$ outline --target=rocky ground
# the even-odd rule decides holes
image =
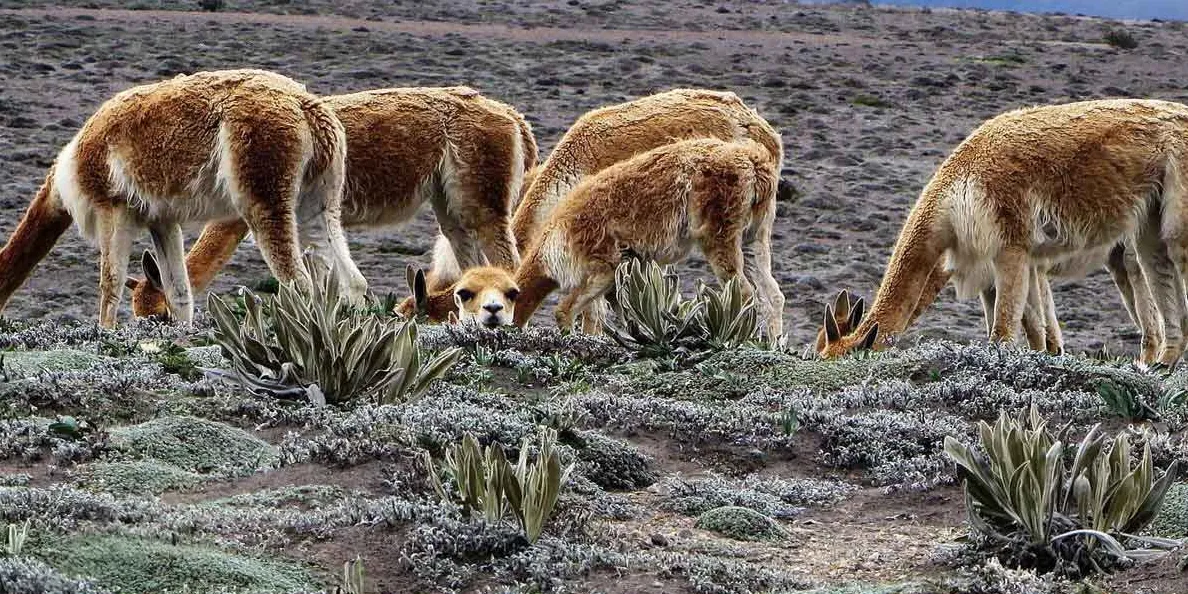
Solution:
[[[1185,33],[1177,23],[1131,23],[965,11],[919,11],[717,2],[638,3],[230,1],[221,13],[194,13],[190,2],[93,2],[63,6],[37,0],[5,0],[0,8],[0,234],[9,235],[58,150],[100,102],[126,86],[196,70],[247,66],[277,69],[324,95],[386,86],[467,84],[518,107],[531,120],[544,154],[575,118],[588,109],[679,86],[732,89],[782,131],[787,152],[784,175],[800,189],[799,201],[779,205],[774,270],[786,295],[791,353],[736,350],[697,364],[658,366],[603,340],[560,337],[547,328],[499,334],[424,329],[426,347],[463,346],[463,361],[419,402],[394,407],[364,403],[322,409],[284,404],[201,378],[191,366],[225,366],[206,331],[137,326],[111,333],[96,330],[96,251],[69,232],[9,304],[0,331],[4,355],[0,389],[0,525],[31,520],[29,538],[16,560],[0,557],[0,592],[81,591],[296,592],[335,587],[343,563],[360,555],[373,591],[830,592],[1057,592],[1074,586],[1016,573],[967,555],[963,498],[939,444],[945,434],[972,441],[975,422],[1034,401],[1052,421],[1127,430],[1102,407],[1096,381],[1120,375],[1154,393],[1185,384],[1180,374],[1160,381],[1118,363],[1042,356],[982,346],[981,307],[946,293],[910,336],[928,341],[884,356],[823,363],[798,357],[838,288],[872,294],[906,211],[940,160],[980,121],[1015,106],[1099,97],[1138,96],[1188,101]],[[562,454],[578,468],[544,537],[530,547],[512,526],[476,523],[434,497],[416,455],[440,452],[467,431],[512,449],[543,425],[562,429]],[[1106,274],[1056,283],[1056,301],[1071,350],[1133,351],[1137,339]],[[352,251],[376,293],[404,292],[405,264],[427,265],[435,227],[430,212],[401,229],[351,233]],[[1185,591],[1177,555],[1091,583],[1105,591],[1133,594]],[[221,292],[268,276],[255,248],[245,244],[213,288]],[[1176,415],[1155,428],[1161,467],[1186,456]],[[1186,537],[1181,486],[1156,528],[1164,535]],[[1135,36],[1139,47],[1125,52],[1102,42],[1104,31],[1120,25]],[[709,272],[697,257],[677,269],[687,289]],[[72,415],[91,428],[81,436],[50,429],[59,415]],[[187,351],[157,353],[176,339]]]

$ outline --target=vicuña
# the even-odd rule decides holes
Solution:
[[[644,152],[679,140],[695,138],[715,138],[727,141],[751,139],[764,146],[776,158],[777,168],[783,163],[783,148],[781,138],[771,125],[733,93],[698,89],[675,89],[587,112],[571,126],[544,162],[530,173],[524,185],[524,195],[516,209],[512,225],[517,244],[522,253],[531,244],[554,211],[580,182],[612,165]],[[428,277],[430,298],[420,302],[429,308],[421,313],[433,321],[445,321],[451,313],[456,313],[453,284],[463,271],[452,258],[448,243],[439,237],[434,253],[434,265]],[[401,304],[399,311],[407,316],[414,312],[414,300],[410,297]],[[788,193],[792,188],[780,181],[779,192]]]
[[[784,297],[771,273],[771,234],[776,212],[776,197],[779,174],[778,156],[754,140],[731,142],[714,139],[692,139],[668,144],[610,166],[580,183],[557,208],[526,253],[514,279],[520,291],[515,310],[514,323],[524,325],[548,294],[558,289],[566,293],[554,314],[560,328],[570,329],[576,316],[582,314],[584,331],[600,334],[606,314],[603,296],[614,285],[616,269],[626,252],[664,264],[682,260],[697,244],[719,280],[738,279],[747,294],[753,296],[769,337],[781,337]]]
[[[819,354],[831,358],[861,347],[879,347],[903,332],[928,307],[951,278],[961,299],[993,290],[990,338],[1007,342],[1016,339],[1032,285],[1047,285],[1047,274],[1080,275],[1107,263],[1119,242],[1136,255],[1143,282],[1148,286],[1159,320],[1139,324],[1146,329],[1161,324],[1163,339],[1157,360],[1171,365],[1184,349],[1185,314],[1188,310],[1182,278],[1188,265],[1184,204],[1188,166],[1188,105],[1154,100],[1101,100],[1019,109],[987,120],[959,145],[935,173],[906,220],[869,313],[857,316],[851,332],[843,334],[831,307],[827,309]],[[1050,290],[1040,295],[1050,308]],[[1141,319],[1144,308],[1132,306]]]
[[[339,219],[346,145],[342,125],[332,111],[300,84],[282,75],[259,70],[231,70],[196,73],[124,90],[102,104],[60,152],[45,181],[7,244],[0,251],[0,309],[72,223],[99,248],[99,323],[105,327],[115,326],[135,231],[148,228],[157,257],[145,267],[161,287],[172,318],[191,321],[194,305],[185,267],[182,228],[184,224],[243,217],[256,238],[261,253],[276,278],[309,286],[311,279],[301,260],[299,238],[318,247],[337,273],[351,299],[361,300],[367,284],[351,259]]]
[[[510,215],[526,171],[536,166],[537,146],[529,125],[512,106],[487,98],[467,87],[396,88],[325,97],[323,102],[344,123],[346,138],[346,181],[342,204],[342,222],[349,228],[394,226],[410,220],[424,201],[431,203],[451,256],[468,267],[481,265],[488,261],[513,270],[520,258],[510,231]],[[195,289],[204,290],[232,256],[248,229],[243,220],[233,219],[207,225],[186,260]],[[162,292],[150,276],[148,283],[132,280],[134,313],[139,316],[164,314]]]

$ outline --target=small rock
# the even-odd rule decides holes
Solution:
[[[668,546],[669,542],[667,538],[663,534],[657,533],[653,533],[650,537],[651,543],[657,546],[664,547]]]

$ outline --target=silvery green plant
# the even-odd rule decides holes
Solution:
[[[293,283],[281,283],[275,298],[265,299],[244,288],[244,317],[240,321],[227,300],[211,292],[207,304],[215,324],[214,339],[232,365],[230,372],[209,371],[235,380],[252,391],[282,398],[306,399],[317,404],[375,397],[382,403],[403,402],[424,392],[432,381],[444,375],[460,357],[462,350],[452,347],[424,362],[417,344],[417,327],[414,321],[403,322],[389,317],[362,314],[352,309],[341,296],[338,280],[315,255],[304,258],[313,278],[313,292],[307,295]]]
[[[1153,520],[1178,472],[1179,463],[1174,461],[1162,477],[1156,479],[1149,448],[1145,447],[1137,465],[1132,467],[1129,441],[1124,433],[1117,436],[1106,454],[1106,438],[1095,425],[1076,447],[1071,466],[1065,462],[1063,438],[1069,427],[1052,435],[1034,405],[1014,418],[1003,412],[993,426],[983,421],[978,425],[984,454],[946,436],[943,449],[956,464],[965,483],[965,494],[971,528],[1018,565],[1080,573],[1109,570],[1133,560],[1146,558],[1181,544],[1176,541],[1135,536]],[[1139,545],[1143,548],[1128,548],[1123,543]]]
[[[28,536],[29,527],[31,519],[26,519],[23,525],[19,526],[15,524],[8,524],[5,544],[4,549],[5,555],[9,557],[16,557],[21,555],[23,548]]]
[[[705,341],[711,349],[718,350],[737,348],[754,340],[758,330],[758,319],[752,298],[744,296],[742,284],[737,278],[730,278],[718,289],[700,282],[696,299],[702,306],[698,311],[697,319]]]
[[[687,301],[682,298],[676,276],[667,272],[654,262],[632,259],[620,265],[616,272],[616,293],[615,310],[619,325],[608,325],[607,330],[610,337],[623,346],[646,357],[663,357],[682,349],[689,340],[697,338],[696,323],[701,305],[694,301]]]
[[[366,590],[365,585],[364,566],[360,557],[356,555],[355,559],[344,562],[343,567],[342,585],[336,587],[335,594],[365,594]]]
[[[530,461],[530,437],[521,442],[519,457],[515,466],[508,461],[501,446],[492,443],[483,449],[472,434],[466,433],[459,444],[449,447],[445,454],[443,469],[452,481],[463,509],[468,513],[481,512],[486,521],[492,523],[499,522],[511,511],[530,542],[536,542],[553,511],[561,491],[573,469],[575,464],[562,468],[559,454],[555,451],[556,431],[545,429],[538,446],[537,460]],[[430,480],[434,488],[443,499],[451,498],[432,461],[425,454]]]
[[[756,343],[758,321],[752,297],[745,297],[741,282],[736,279],[728,279],[719,290],[700,282],[695,298],[686,301],[681,295],[676,276],[653,261],[632,259],[620,265],[616,272],[616,303],[617,324],[607,324],[607,332],[615,341],[645,357],[665,357],[701,351],[718,351]]]

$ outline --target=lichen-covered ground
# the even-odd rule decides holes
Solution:
[[[0,557],[0,592],[333,592],[345,562],[361,556],[369,591],[382,592],[965,592],[1083,592],[1064,582],[1008,571],[966,549],[963,499],[940,445],[946,434],[972,444],[975,422],[1032,403],[1055,425],[1072,422],[1075,436],[1097,422],[1150,443],[1159,468],[1188,457],[1181,413],[1167,414],[1161,423],[1130,427],[1105,412],[1095,387],[1106,380],[1155,401],[1160,392],[1188,384],[1188,372],[1160,378],[1124,364],[1071,356],[1058,358],[1000,347],[933,342],[871,356],[824,363],[787,353],[745,349],[702,356],[699,361],[639,360],[608,339],[560,335],[547,329],[492,331],[451,327],[422,327],[422,344],[429,350],[458,344],[466,353],[446,378],[413,403],[381,406],[365,402],[322,408],[253,396],[234,386],[202,378],[196,368],[226,365],[201,328],[187,331],[144,323],[108,333],[83,324],[49,325],[5,321],[0,329],[4,357],[0,402],[0,525],[29,523],[29,537],[17,559]],[[559,431],[562,457],[577,467],[542,538],[530,546],[515,525],[472,521],[433,492],[418,453],[440,454],[466,432],[515,452],[523,438],[545,427]],[[1176,568],[1181,551],[1162,561],[1088,581],[1101,591],[1133,594],[1182,592],[1186,576]],[[1188,537],[1188,482],[1176,487],[1152,532],[1173,537]],[[50,425],[66,415],[75,418],[77,432]]]

